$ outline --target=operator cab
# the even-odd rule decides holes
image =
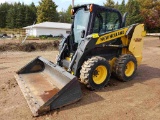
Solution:
[[[122,17],[119,11],[115,9],[104,7],[98,5],[92,4],[88,4],[86,5],[75,7],[71,10],[73,21],[71,29],[71,33],[69,37],[70,44],[70,48],[72,48],[74,52],[76,50],[79,43],[89,35],[93,33],[104,34],[108,32],[110,32],[118,29],[122,27]]]
[[[67,48],[69,52],[65,51],[67,52],[65,53],[69,55],[63,55],[66,56],[71,56],[68,54],[73,53],[77,50],[78,45],[80,44],[82,40],[85,40],[87,36],[93,34],[93,33],[97,33],[101,36],[102,35],[116,30],[120,28],[124,27],[125,23],[125,19],[126,15],[124,15],[123,19],[121,14],[118,10],[111,8],[105,7],[93,4],[85,4],[87,5],[77,6],[79,7],[74,7],[71,11],[73,21],[70,34],[65,40],[64,38],[60,44],[59,50],[61,50],[65,42],[67,44]]]
[[[90,11],[87,9],[83,7],[81,8],[79,8],[77,12],[75,14],[73,25],[72,32],[73,30],[74,36],[74,42],[76,43],[80,43],[81,40],[84,39],[85,35],[86,32],[88,27],[90,15]]]

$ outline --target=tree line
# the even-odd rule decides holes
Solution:
[[[23,3],[18,2],[17,4],[16,2],[13,4],[7,3],[7,2],[0,4],[0,28],[20,28],[25,27],[29,25],[32,25],[34,22],[39,23],[47,21],[54,22],[62,22],[71,23],[70,14],[70,13],[72,6],[70,5],[66,11],[63,11],[59,12],[55,9],[58,7],[52,0],[41,0],[38,6],[34,6],[36,5],[32,2],[30,5],[26,5]]]
[[[63,10],[59,12],[57,11],[57,7],[58,7],[54,1],[50,0],[40,0],[38,7],[37,5],[36,7],[34,3],[29,4],[31,5],[26,5],[23,3],[17,2],[19,3],[10,4],[6,2],[7,3],[0,4],[0,28],[21,28],[26,26],[31,25],[36,21],[36,23],[39,23],[47,21],[54,22],[58,22],[71,23],[71,21],[70,16],[71,18],[70,12],[73,6],[69,5],[67,9],[68,10]],[[114,8],[119,10],[122,14],[122,15],[126,12],[128,13],[127,20],[127,25],[130,25],[136,23],[144,23],[146,27],[146,29],[150,32],[159,32],[160,30],[160,1],[158,0],[128,0],[127,4],[124,0],[120,3],[116,3],[112,0],[106,0],[106,1],[103,6]]]
[[[22,4],[20,3],[8,4],[10,3],[2,3],[4,4],[0,4],[0,28],[21,28],[25,26],[33,24],[33,20],[34,22],[36,19],[36,13],[37,9],[35,5],[33,4],[35,3],[33,3],[29,5],[25,5],[23,2]]]

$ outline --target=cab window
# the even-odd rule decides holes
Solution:
[[[119,13],[107,11],[103,11],[101,12],[97,12],[94,23],[93,32],[94,33],[101,33],[99,34],[115,30],[120,28],[120,20],[118,14]]]

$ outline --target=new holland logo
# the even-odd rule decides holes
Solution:
[[[100,40],[102,41],[106,41],[106,40],[114,38],[113,39],[116,37],[124,34],[124,30],[120,31],[109,35],[107,36],[101,37]]]
[[[96,44],[100,44],[114,39],[119,38],[125,35],[125,34],[128,29],[129,28],[125,28],[111,33],[105,34],[107,35],[102,36],[97,40]]]

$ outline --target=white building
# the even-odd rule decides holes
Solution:
[[[37,37],[41,35],[51,35],[56,36],[61,35],[61,34],[65,36],[69,34],[70,33],[71,25],[71,24],[66,23],[50,22],[45,22],[41,23],[25,27],[23,28],[26,29],[26,34],[28,34],[30,36],[37,36]]]

